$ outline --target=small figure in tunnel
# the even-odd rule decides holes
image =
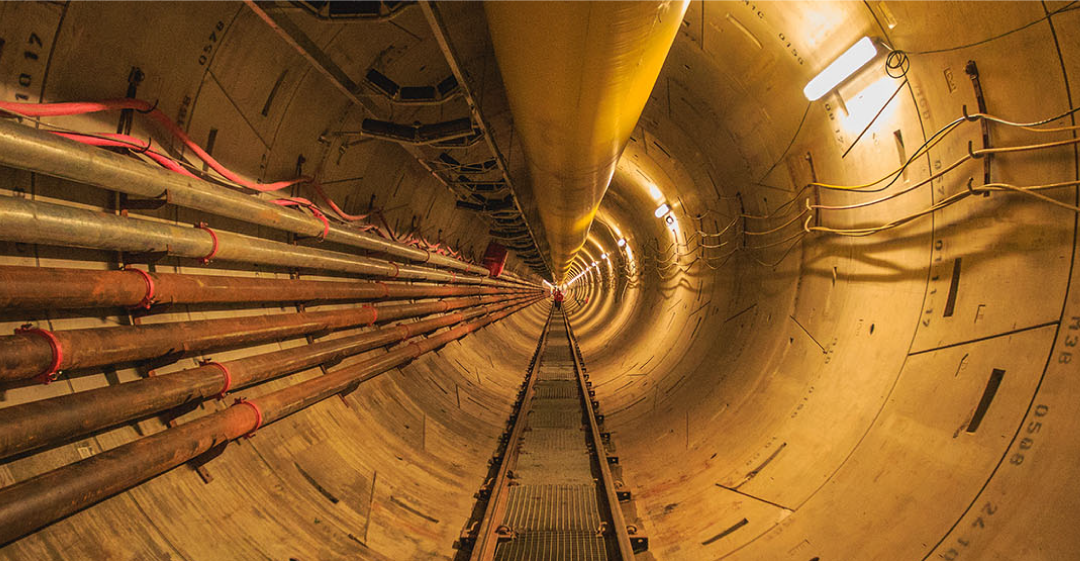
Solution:
[[[563,300],[564,300],[564,296],[561,290],[555,290],[553,298],[554,300],[554,306],[556,310],[561,309]]]

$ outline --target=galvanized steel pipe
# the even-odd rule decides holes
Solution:
[[[128,157],[15,123],[9,120],[0,119],[0,164],[145,198],[160,198],[174,205],[277,229],[308,237],[320,237],[327,226],[317,218],[272,203],[257,196],[233,191],[202,180],[181,175],[134,160]],[[488,273],[483,267],[390,240],[360,230],[330,223],[325,240],[422,263],[473,273]]]
[[[0,197],[0,240],[136,253],[162,253],[173,256],[201,259],[211,255],[216,260],[318,270],[336,271],[370,276],[510,287],[519,285],[489,278],[463,275],[445,271],[320,249],[304,247],[213,229],[187,228],[163,222],[137,219],[69,206],[33,201],[12,197]]]

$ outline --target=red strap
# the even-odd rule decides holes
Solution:
[[[397,328],[398,327],[402,328],[405,330],[405,334],[401,341],[403,341],[412,337],[412,335],[410,327],[406,324],[398,324]]]
[[[231,371],[224,364],[214,361],[208,361],[201,361],[199,366],[214,366],[222,371],[224,379],[224,384],[221,391],[217,397],[217,399],[223,399],[224,397],[231,387],[232,383]]]
[[[255,433],[263,425],[263,414],[256,402],[247,400],[243,398],[238,398],[234,401],[234,405],[245,405],[253,409],[256,415],[256,425],[251,431],[243,436],[246,438],[251,438]]]
[[[52,359],[49,365],[36,378],[40,380],[43,384],[48,384],[54,381],[63,359],[62,345],[54,333],[46,330],[31,327],[31,324],[27,324],[15,329],[15,334],[35,334],[45,338],[50,346],[52,353]]]
[[[407,346],[407,348],[415,348],[416,354],[414,358],[419,358],[423,354],[423,350],[417,342],[410,342]]]
[[[200,259],[200,263],[207,264],[216,255],[219,249],[219,241],[218,237],[214,231],[208,227],[206,223],[201,222],[194,227],[205,230],[211,236],[213,245],[210,253],[204,257]]]
[[[314,216],[322,221],[323,225],[323,232],[319,237],[319,243],[322,243],[326,239],[326,235],[330,232],[330,222],[324,213],[317,208],[316,209],[314,204],[310,204],[308,208]]]
[[[456,278],[456,271],[451,271],[452,275],[452,277],[450,281],[450,284],[452,284],[455,282]]]
[[[373,325],[377,321],[378,315],[378,308],[374,306],[370,305],[365,305],[361,307],[363,308],[371,309],[373,315],[368,325],[369,327]]]
[[[145,271],[135,268],[125,269],[135,272],[141,276],[145,282],[146,286],[146,292],[142,300],[133,307],[138,308],[148,309],[154,304],[155,289],[155,285],[152,277]]]
[[[388,287],[384,282],[380,281],[375,281],[375,283],[383,288],[384,292],[383,296],[380,298],[388,298],[390,294],[389,288]]]
[[[312,212],[313,216],[320,220],[325,225],[322,234],[317,239],[320,243],[325,240],[330,228],[330,224],[328,219],[309,199],[298,197],[276,199],[269,201],[280,206],[295,207],[302,207],[306,208]]]
[[[390,261],[390,265],[394,266],[395,271],[393,275],[391,275],[391,278],[396,278],[399,276],[400,270],[399,266],[395,263]]]
[[[324,229],[321,235],[318,239],[319,243],[323,242],[328,234],[330,229],[330,223],[327,217],[320,211],[312,206],[312,211],[315,216],[321,220],[324,224]]]

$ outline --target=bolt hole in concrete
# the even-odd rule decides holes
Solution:
[[[873,334],[875,329],[875,325],[873,324],[872,323],[869,329],[869,333],[872,335]]]

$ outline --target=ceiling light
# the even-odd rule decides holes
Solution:
[[[833,89],[868,63],[877,55],[877,45],[868,37],[863,37],[824,69],[807,84],[803,91],[808,100],[813,101],[820,98]]]
[[[607,253],[603,253],[602,255],[602,259],[606,260],[608,259],[608,255]]]
[[[658,201],[662,199],[663,195],[656,185],[650,185],[649,190],[650,194],[654,201]]]
[[[626,244],[626,240],[621,238],[617,241],[617,246],[620,247],[624,247]]]
[[[667,203],[663,203],[655,210],[654,215],[657,218],[661,218],[670,211],[670,207]]]

